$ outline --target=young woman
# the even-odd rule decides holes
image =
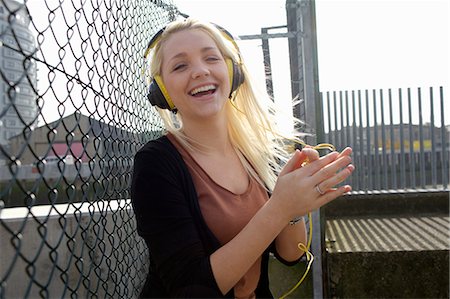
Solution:
[[[148,245],[150,257],[149,273],[141,297],[271,298],[268,279],[268,253],[273,252],[278,259],[287,264],[295,264],[304,253],[298,247],[299,243],[307,244],[305,224],[300,216],[317,209],[328,202],[351,190],[350,186],[335,187],[349,176],[354,168],[351,163],[349,147],[340,153],[334,152],[320,158],[317,151],[307,147],[288,156],[283,147],[283,139],[275,130],[266,111],[259,103],[265,96],[257,94],[235,43],[230,34],[220,27],[188,18],[170,24],[153,38],[149,46],[152,81],[149,96],[151,103],[157,106],[167,129],[167,134],[146,144],[136,155],[131,193],[139,233]]]

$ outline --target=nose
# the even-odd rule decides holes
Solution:
[[[192,78],[195,79],[200,78],[198,77],[208,76],[210,75],[210,71],[208,67],[205,63],[201,62],[196,62],[198,63],[193,64],[192,69]]]

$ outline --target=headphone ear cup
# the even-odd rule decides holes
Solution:
[[[152,105],[164,109],[170,109],[170,107],[160,88],[155,80],[152,80],[151,84],[150,84],[147,97]]]
[[[237,63],[233,62],[233,77],[232,84],[231,93],[235,92],[244,81],[244,76],[241,67]]]

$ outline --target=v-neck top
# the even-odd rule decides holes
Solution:
[[[168,134],[168,138],[180,153],[190,172],[197,192],[201,212],[206,223],[209,228],[222,245],[233,239],[247,224],[256,213],[266,202],[269,198],[266,190],[256,180],[249,176],[249,183],[246,191],[241,194],[236,194],[225,188],[213,180],[209,175],[196,161],[190,154],[176,139],[173,135]],[[234,294],[235,298],[255,298],[255,290],[258,284],[261,271],[261,256],[234,287]]]

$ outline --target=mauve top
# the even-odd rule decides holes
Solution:
[[[207,225],[222,245],[233,239],[245,226],[255,214],[265,203],[269,198],[266,190],[249,175],[249,183],[246,191],[241,194],[236,194],[230,191],[216,183],[177,140],[173,135],[169,134],[168,137],[180,153],[190,172],[197,192],[201,211]],[[234,287],[234,294],[235,298],[255,298],[255,290],[258,284],[261,271],[261,256]]]

